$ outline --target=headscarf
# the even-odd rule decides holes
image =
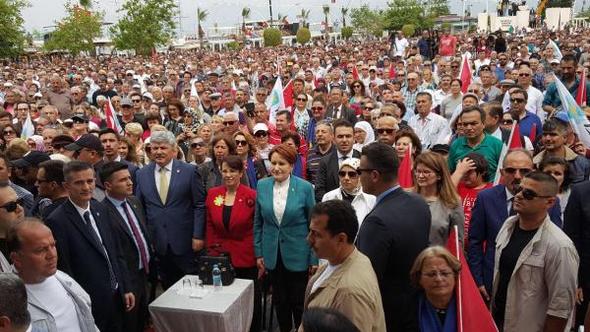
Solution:
[[[35,142],[35,151],[44,152],[46,151],[43,140],[43,137],[39,135],[33,135],[28,138],[29,139]]]
[[[360,159],[356,158],[348,158],[344,160],[343,160],[340,166],[339,171],[345,166],[347,166],[351,168],[356,171],[360,166]],[[352,192],[346,191],[341,185],[340,188],[343,195],[353,196],[353,198],[359,194],[361,193],[362,189],[360,181],[359,181],[357,186]]]
[[[366,121],[360,121],[355,124],[354,128],[357,129],[357,128],[362,130],[367,133],[366,134],[365,139],[363,143],[360,143],[363,147],[375,141],[375,137],[373,128],[372,128],[371,124]]]

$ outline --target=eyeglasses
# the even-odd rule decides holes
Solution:
[[[237,122],[235,121],[225,121],[222,123],[226,126],[231,126],[235,124]]]
[[[18,205],[22,206],[22,199],[17,199],[16,201],[12,201],[0,206],[0,208],[4,208],[8,213],[14,212],[17,208]]]
[[[239,146],[247,146],[248,144],[249,143],[245,140],[235,140],[236,145]]]
[[[365,106],[364,109],[365,110],[373,110],[374,108],[369,106]]]
[[[255,137],[262,138],[262,137],[266,137],[267,135],[268,134],[264,131],[259,131],[255,133]]]
[[[378,134],[391,134],[395,132],[395,129],[387,128],[378,128],[377,131]]]
[[[421,273],[421,275],[431,279],[433,279],[437,277],[448,278],[454,275],[454,272],[450,271],[433,271],[431,272],[425,273]]]
[[[308,100],[305,98],[297,98],[297,101],[302,101],[306,102]]]
[[[471,89],[467,91],[470,93],[472,93],[479,94],[479,90]]]
[[[311,110],[314,111],[318,110],[322,110],[325,108],[321,107],[311,107]]]
[[[359,176],[359,172],[357,171],[339,171],[338,173],[339,177],[343,178],[347,176],[352,179],[356,178]]]
[[[508,167],[503,169],[505,173],[510,174],[515,174],[516,172],[520,172],[521,175],[525,175],[531,172],[532,170],[529,168],[516,168]]]
[[[456,69],[460,67],[458,66],[451,66],[451,68],[452,68]]]
[[[361,88],[361,85],[354,85],[353,88]]]
[[[519,73],[518,76],[521,77],[528,77],[531,75],[528,73]]]
[[[11,130],[7,130],[3,131],[3,134],[6,135],[14,135],[15,133],[15,131]]]
[[[526,100],[522,98],[511,98],[510,101],[512,103],[524,103]]]
[[[193,143],[189,146],[191,146],[191,148],[194,148],[192,149],[199,147],[199,148],[204,146],[203,143]]]
[[[519,193],[521,193],[523,197],[526,200],[530,201],[536,198],[550,198],[554,196],[543,196],[530,189],[526,188],[521,188],[523,187],[519,186],[515,188],[515,192],[514,193],[515,195]]]
[[[135,103],[140,103],[141,101],[141,99],[133,99],[131,100]]]

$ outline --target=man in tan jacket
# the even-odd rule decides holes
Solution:
[[[340,200],[330,200],[316,205],[312,211],[308,242],[318,258],[326,259],[329,263],[320,267],[316,273],[309,281],[306,289],[304,310],[313,307],[331,308],[339,311],[349,318],[361,332],[385,332],[386,328],[383,308],[377,279],[369,259],[353,245],[358,229],[358,222],[355,212],[350,203]]]

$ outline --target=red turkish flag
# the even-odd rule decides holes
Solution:
[[[472,76],[471,69],[469,65],[469,62],[466,56],[463,56],[462,65],[461,67],[460,78],[462,82],[462,92],[465,93],[467,92],[468,88],[472,81]]]
[[[413,163],[412,158],[412,146],[410,145],[407,150],[398,170],[398,181],[400,186],[405,189],[413,187],[412,164]]]

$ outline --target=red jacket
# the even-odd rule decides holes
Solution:
[[[256,266],[254,251],[253,228],[253,222],[255,210],[256,196],[256,191],[244,185],[240,184],[237,190],[234,204],[232,208],[228,232],[223,223],[223,215],[224,199],[227,189],[224,185],[212,188],[208,191],[206,201],[207,220],[205,237],[206,241],[206,248],[215,253],[215,251],[225,252],[229,252],[233,266],[239,268],[248,268]],[[211,249],[212,246],[220,246],[216,249]]]

